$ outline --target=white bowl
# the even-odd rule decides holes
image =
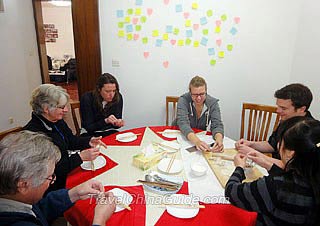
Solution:
[[[207,166],[204,164],[200,162],[194,162],[196,163],[192,163],[191,166],[191,171],[193,175],[198,176],[202,176],[206,174],[207,170]]]

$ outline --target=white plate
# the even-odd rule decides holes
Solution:
[[[176,137],[180,134],[180,130],[165,129],[162,133],[163,136],[167,138],[178,138]]]
[[[120,142],[131,142],[137,139],[137,135],[132,132],[126,132],[128,133],[124,133],[116,135],[116,140]]]
[[[99,169],[105,166],[106,164],[106,159],[102,156],[100,155],[93,161],[94,163],[95,170]],[[87,170],[92,170],[91,165],[91,161],[84,161],[80,166],[82,169]]]
[[[175,159],[169,171],[170,172],[166,172],[168,166],[171,159],[172,158],[164,158],[159,162],[158,167],[158,169],[163,172],[169,174],[176,174],[182,171],[183,167],[182,161],[177,159]]]
[[[159,144],[159,148],[161,148],[161,149],[170,153],[173,153],[178,151],[179,149],[180,151],[181,146],[180,144],[175,142],[176,141],[164,141]]]
[[[115,188],[110,190],[107,192],[112,192],[117,198],[119,202],[124,203],[122,204],[130,205],[133,200],[133,198],[131,194],[130,195],[127,191],[117,188]],[[125,208],[119,205],[116,205],[116,209],[115,212],[118,212],[124,210]]]
[[[167,212],[171,215],[178,218],[191,218],[195,217],[198,213],[199,212],[199,208],[190,208],[181,206],[167,205],[166,206]],[[191,197],[193,196],[179,194],[175,194],[170,196],[171,201],[175,204],[188,204],[199,205],[199,202],[195,201],[196,202],[191,202]]]

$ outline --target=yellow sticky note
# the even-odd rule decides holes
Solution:
[[[140,19],[141,23],[145,23],[147,20],[146,16],[142,16]]]
[[[125,18],[125,23],[130,23],[131,19],[132,18],[128,16],[126,17]]]
[[[146,37],[142,38],[142,42],[143,44],[147,44],[148,43],[148,39],[149,38]]]
[[[202,35],[208,35],[208,29],[203,29],[202,33],[204,34]]]
[[[124,30],[119,30],[118,33],[118,37],[124,37],[125,35],[125,34]]]
[[[133,39],[133,35],[134,34],[130,33],[128,34],[127,35],[127,40],[129,41]]]
[[[136,8],[135,13],[135,15],[139,15],[137,16],[141,15],[141,8]]]
[[[213,60],[210,60],[210,65],[214,66],[216,64],[216,60],[215,59],[211,59]]]
[[[223,14],[221,17],[222,22],[223,21],[226,21],[227,19],[227,15]]]
[[[164,33],[166,34],[163,34],[163,40],[168,40],[169,38],[169,37],[168,33]]]
[[[185,45],[190,45],[192,41],[190,40],[192,39],[187,38],[185,42],[187,44]]]
[[[213,11],[212,10],[208,10],[207,12],[207,16],[210,17],[213,15]]]
[[[179,33],[179,29],[178,28],[174,28],[173,33],[174,35],[178,35]]]
[[[153,38],[154,37],[158,37],[159,35],[159,31],[157,30],[153,30],[152,33]]]
[[[198,9],[198,3],[194,2],[192,4],[192,9]]]
[[[195,47],[199,47],[199,41],[194,41],[193,46]]]
[[[219,51],[218,54],[219,59],[220,58],[224,58],[224,51]]]
[[[133,13],[133,8],[132,10],[131,8],[127,10],[127,14],[130,15],[134,14]]]
[[[140,31],[141,29],[141,25],[136,25],[135,28],[136,31]]]
[[[187,27],[191,27],[191,23],[192,25],[191,20],[186,20],[185,23],[186,28]]]
[[[178,40],[178,46],[184,46],[184,40]]]
[[[215,30],[216,33],[220,33],[221,32],[221,28],[220,27],[216,27]]]
[[[231,50],[232,52],[233,46],[232,44],[228,44],[227,47],[227,48],[230,52]]]

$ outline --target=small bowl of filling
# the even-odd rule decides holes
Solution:
[[[207,170],[207,166],[204,164],[200,162],[194,162],[196,163],[192,163],[191,166],[191,171],[194,176],[202,176],[206,174]]]

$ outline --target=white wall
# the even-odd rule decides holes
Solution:
[[[319,45],[320,37],[320,31],[317,27],[317,23],[320,19],[320,13],[319,15],[320,6],[320,2],[315,0],[304,1],[301,11],[300,20],[298,25],[299,27],[296,40],[294,56],[292,66],[292,72],[290,78],[290,82],[298,82],[302,83],[306,85],[310,88],[313,93],[314,98],[310,110],[315,118],[320,119],[319,115],[320,111],[320,107],[319,103],[320,99],[319,93],[320,89],[320,43]]]
[[[0,28],[1,32],[0,39],[0,66],[1,70],[0,75],[0,88],[1,92],[0,99],[1,112],[0,117],[0,131],[8,129],[18,125],[24,125],[30,118],[31,109],[29,106],[29,98],[32,90],[41,83],[39,60],[37,46],[32,4],[32,0],[4,0],[4,5],[5,11],[0,14]],[[15,123],[11,124],[9,123],[9,117],[13,117]]]
[[[46,43],[47,53],[50,57],[59,59],[63,59],[64,54],[75,56],[74,46],[73,27],[72,21],[71,6],[61,7],[54,6],[50,3],[42,2],[42,6],[43,20],[45,24],[54,24],[56,29],[58,29],[58,37],[54,43],[48,42]]]
[[[127,123],[127,128],[148,125],[163,125],[165,121],[165,95],[179,95],[185,92],[192,76],[199,74],[206,78],[208,85],[208,93],[220,99],[220,103],[226,135],[236,140],[239,136],[239,132],[242,102],[248,102],[268,104],[274,104],[273,92],[290,81],[291,72],[300,15],[301,0],[294,1],[286,0],[281,1],[273,0],[266,1],[246,0],[234,1],[230,0],[202,1],[195,1],[204,6],[203,11],[210,8],[217,14],[226,13],[230,16],[240,16],[241,20],[233,51],[213,67],[209,65],[206,49],[202,48],[181,47],[166,45],[160,48],[153,45],[144,45],[140,41],[130,41],[118,38],[118,19],[116,13],[118,9],[137,8],[134,1],[120,1],[100,0],[100,25],[103,68],[103,72],[111,72],[118,78],[124,98],[124,117]],[[191,5],[192,0],[179,1],[172,0],[166,7],[162,1],[143,1],[143,6],[139,6],[145,12],[147,8],[152,8],[153,12],[144,26],[143,35],[150,35],[153,29],[163,30],[166,24],[179,25],[180,19],[174,11],[175,4],[182,4],[185,8]],[[162,61],[167,58],[171,63],[167,69],[162,66]],[[146,59],[142,56],[144,51],[150,51],[150,57]],[[112,66],[112,60],[119,61],[120,67]],[[194,13],[190,9],[190,14]]]

